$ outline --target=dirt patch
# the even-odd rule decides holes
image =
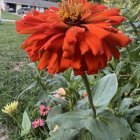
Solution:
[[[6,134],[5,135],[5,131],[0,125],[0,140],[10,140]]]

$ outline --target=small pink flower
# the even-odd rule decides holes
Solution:
[[[33,128],[37,128],[38,126],[38,120],[37,122],[36,120],[32,122],[32,126]]]
[[[32,127],[35,128],[42,126],[44,126],[44,120],[39,118],[39,119],[34,120],[32,123]]]
[[[44,120],[43,119],[39,119],[40,125],[40,126],[44,126]]]
[[[65,99],[65,97],[63,97],[59,94],[57,93],[53,95],[55,98]]]
[[[40,107],[40,115],[43,116],[47,115],[49,111],[49,110],[52,108],[48,106],[47,108],[45,105],[41,104]]]
[[[48,105],[47,110],[50,111],[51,107],[49,106]]]
[[[66,95],[66,90],[65,92],[64,88],[59,88],[53,96],[56,98],[65,99],[65,97],[62,97]]]
[[[57,93],[53,95],[55,98],[61,98],[60,94]]]

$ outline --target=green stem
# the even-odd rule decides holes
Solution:
[[[43,127],[44,131],[47,137],[48,138],[49,138],[49,134],[47,130],[46,130],[44,126]]]
[[[37,63],[35,63],[36,65],[37,77],[37,82],[39,83],[43,90],[46,90],[46,88],[44,84],[43,82],[42,84],[41,75],[41,74],[38,68],[37,67]]]
[[[38,129],[42,132],[41,133],[45,135],[46,133],[40,128]]]
[[[88,96],[88,99],[92,109],[93,113],[93,117],[96,118],[96,111],[95,106],[94,106],[91,92],[89,82],[86,74],[85,74],[81,76],[85,85]]]
[[[129,60],[132,61],[130,56],[130,52],[128,46],[126,49],[127,51]]]
[[[12,115],[11,116],[13,119],[17,124],[20,129],[23,130],[22,126],[20,125],[16,118]]]

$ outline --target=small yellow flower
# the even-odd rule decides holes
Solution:
[[[18,101],[13,101],[15,102],[12,102],[8,104],[5,106],[4,107],[2,110],[2,112],[6,113],[10,115],[14,112],[16,111],[18,105]]]

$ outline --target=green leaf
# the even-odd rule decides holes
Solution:
[[[140,11],[139,11],[131,18],[131,22],[137,19],[140,14]]]
[[[95,139],[93,135],[91,134],[93,133],[91,133],[85,129],[82,129],[79,134],[77,138],[77,139],[74,140],[94,140]]]
[[[139,140],[140,138],[140,123],[134,123],[131,127],[132,130],[134,135],[135,135],[136,140]]]
[[[29,90],[36,86],[37,82],[35,82],[30,85],[23,91],[19,94],[18,98],[24,93]]]
[[[57,133],[46,140],[74,140],[75,136],[79,133],[79,131],[75,129],[65,129],[65,130],[62,128],[60,128],[59,131],[55,132]]]
[[[136,106],[130,109],[128,109],[127,118],[130,123],[134,122],[135,118],[140,115],[140,105]]]
[[[125,63],[125,61],[121,61],[117,64],[115,72],[117,76],[118,73],[119,75],[119,73],[123,67],[123,66]]]
[[[62,130],[60,134],[60,140],[74,140],[75,136],[79,133],[79,131],[75,129],[64,129],[66,130]]]
[[[131,7],[131,10],[135,9],[140,3],[140,1],[135,2]]]
[[[81,109],[84,110],[89,109],[89,103],[87,98],[85,98],[83,99],[78,101],[76,107],[77,109]]]
[[[61,140],[59,138],[59,134],[56,134],[52,136],[45,140]]]
[[[132,99],[130,98],[124,98],[121,103],[119,108],[119,112],[124,113],[128,111],[129,107],[132,102]]]
[[[53,117],[47,118],[47,122],[49,125],[50,127],[50,125],[54,126],[58,125],[60,128],[61,126],[65,129],[70,128],[74,128],[80,130],[81,128],[81,120],[85,118],[88,118],[91,114],[90,110],[79,110],[77,111],[73,111],[61,114]]]
[[[101,139],[101,133],[103,130],[98,128],[96,125],[96,123],[98,123],[96,119],[92,120],[94,119],[91,117],[87,118],[89,119],[82,120],[82,122],[81,122],[83,126],[83,128],[85,128],[91,132],[95,137]],[[100,127],[103,128],[103,127],[104,126]]]
[[[140,134],[139,134],[135,132],[133,132],[134,137],[135,135],[135,140],[140,140]]]
[[[31,129],[31,122],[28,115],[26,111],[24,111],[23,116],[22,122],[22,126],[23,130],[21,132],[21,136],[27,135],[30,131]]]
[[[50,118],[52,118],[62,113],[62,106],[60,105],[53,107],[49,112],[47,116],[47,120],[49,120],[50,119],[52,120],[47,122],[49,123],[47,123],[50,130],[54,130],[53,129],[56,125],[53,120],[53,119]]]
[[[61,87],[67,87],[67,82],[65,78],[61,75],[59,74],[55,74],[54,76],[59,84],[60,84]]]
[[[140,134],[140,123],[136,123],[132,125],[132,127],[133,131],[134,131],[139,134]]]
[[[65,138],[65,135],[67,139],[68,137],[66,131],[66,129],[68,133],[71,128],[74,133],[76,130],[75,136],[73,132],[73,134],[71,134],[70,140],[73,140],[74,136],[78,137],[77,136],[76,134],[78,134],[78,130],[81,130],[85,128],[91,132],[93,134],[88,133],[88,134],[84,136],[84,139],[78,139],[81,140],[117,140],[121,139],[126,140],[133,140],[133,138],[130,130],[126,121],[122,120],[121,120],[118,118],[111,112],[107,110],[106,110],[102,112],[97,115],[97,118],[93,119],[91,114],[90,110],[78,110],[80,111],[75,111],[69,112],[55,116],[55,117],[47,119],[47,122],[52,122],[52,121],[59,126],[60,129],[61,127],[61,132],[59,129],[59,133],[61,137],[60,140],[68,140],[63,138]],[[57,139],[59,140],[58,136]],[[122,133],[123,132],[125,133]]]
[[[130,52],[131,59],[137,61],[139,61],[140,59],[140,46],[134,49],[134,50]]]
[[[127,122],[122,120],[121,120],[118,118],[111,112],[107,110],[104,111],[98,114],[97,118],[93,119],[94,118],[90,117],[89,118],[82,121],[83,126],[87,128],[93,135],[95,140],[121,140],[119,139],[126,140],[134,140],[134,139],[129,128],[128,129]]]
[[[135,69],[135,71],[134,71],[132,76],[129,80],[127,84],[125,84],[122,88],[121,86],[120,91],[116,92],[118,93],[114,95],[116,96],[112,97],[115,98],[111,101],[113,105],[113,102],[117,102],[120,98],[121,99],[123,94],[127,92],[129,93],[130,91],[131,90],[137,87],[138,84],[139,86],[140,78],[140,71],[139,73],[140,69],[140,65],[138,65]]]
[[[92,91],[93,101],[97,109],[99,109],[100,107],[101,110],[105,109],[108,105],[110,101],[115,94],[117,90],[118,86],[118,84],[117,79],[115,74],[110,74],[106,76],[99,80],[93,88]]]

